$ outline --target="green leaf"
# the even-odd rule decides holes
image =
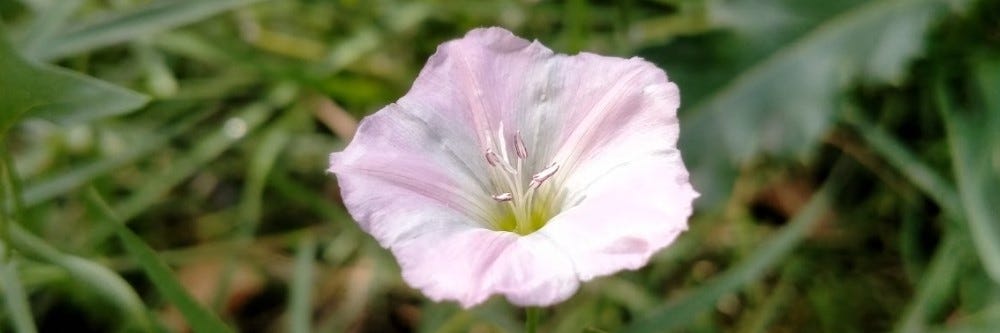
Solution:
[[[98,209],[108,223],[113,225],[115,231],[127,251],[142,268],[145,273],[160,294],[177,307],[195,333],[208,333],[231,332],[232,330],[215,315],[197,303],[175,276],[165,262],[138,236],[126,227],[95,190],[91,189],[87,197]]]
[[[4,132],[21,118],[26,116],[39,117],[63,124],[71,124],[108,116],[117,115],[139,108],[147,102],[147,97],[132,91],[64,69],[44,64],[35,63],[22,58],[6,39],[3,27],[0,24],[0,74],[0,113],[0,134]]]
[[[989,275],[996,283],[1000,283],[1000,223],[1000,213],[997,209],[997,198],[1000,198],[1000,151],[995,143],[1000,142],[1000,98],[996,98],[996,92],[1000,90],[1000,61],[981,58],[975,63],[973,72],[978,84],[982,110],[960,110],[954,105],[944,91],[943,83],[938,82],[937,93],[939,108],[945,121],[958,191],[972,238],[980,260]]]
[[[754,252],[752,256],[737,266],[680,299],[676,299],[650,311],[647,315],[640,318],[625,328],[622,332],[633,333],[658,332],[669,331],[692,322],[701,314],[713,308],[717,301],[724,295],[738,291],[744,285],[759,278],[780,260],[793,250],[825,213],[829,205],[830,185],[828,185],[813,195],[805,207],[775,236]],[[837,180],[828,180],[829,184]]]
[[[53,37],[45,48],[40,48],[31,56],[47,61],[85,52],[171,29],[201,20],[225,11],[262,1],[263,0],[161,0],[130,10],[124,11],[99,21],[83,25]]]
[[[703,206],[718,204],[726,197],[735,174],[734,165],[741,165],[762,154],[786,157],[810,153],[830,126],[839,105],[837,101],[850,83],[857,81],[876,83],[897,82],[903,79],[906,66],[923,48],[924,34],[934,18],[948,12],[948,4],[941,0],[886,0],[864,2],[828,20],[800,38],[783,46],[768,57],[737,76],[726,85],[698,103],[682,123],[681,147],[693,170],[692,180],[705,195],[698,203]],[[720,147],[712,150],[698,149],[708,146]]]

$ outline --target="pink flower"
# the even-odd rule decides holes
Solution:
[[[434,300],[454,300],[469,308],[498,293],[520,306],[547,306],[571,297],[582,281],[645,265],[652,254],[670,244],[686,227],[696,193],[688,182],[688,174],[677,148],[679,91],[662,70],[639,58],[626,59],[583,53],[573,56],[557,54],[537,42],[528,42],[501,28],[475,29],[463,38],[443,44],[428,61],[406,96],[363,120],[352,143],[342,152],[332,154],[330,171],[338,176],[345,204],[362,228],[397,257],[405,281]]]

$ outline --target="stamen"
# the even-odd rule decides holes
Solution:
[[[540,186],[544,182],[552,176],[559,169],[559,165],[553,162],[552,164],[536,174],[532,176],[532,179],[529,185],[529,189],[534,189]]]
[[[487,148],[485,152],[485,157],[489,165],[494,167],[501,163],[500,157],[494,152],[492,148]]]
[[[511,201],[513,198],[513,194],[509,192],[499,194],[493,195],[492,196],[493,199],[499,202],[504,202]]]
[[[523,160],[527,158],[527,151],[521,135],[518,129],[515,136],[515,151],[518,157]]]
[[[492,134],[487,131],[484,136],[485,146],[484,155],[490,167],[488,171],[492,184],[489,196],[497,203],[499,208],[496,226],[502,225],[503,230],[516,232],[523,235],[530,233],[539,228],[549,216],[550,200],[548,196],[536,200],[536,189],[544,183],[558,171],[560,165],[554,162],[532,176],[527,185],[521,174],[530,171],[523,168],[532,164],[527,161],[528,151],[524,139],[520,131],[513,131],[512,136],[507,137],[502,121],[498,126],[496,133]]]
[[[509,162],[509,158],[508,151],[503,122],[501,121],[498,126],[497,135],[498,146],[501,155],[504,160]]]

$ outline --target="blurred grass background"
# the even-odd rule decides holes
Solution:
[[[622,56],[641,56],[663,67],[683,90],[681,149],[701,196],[689,231],[643,269],[590,281],[569,301],[542,311],[542,332],[1000,332],[1000,2],[993,0],[796,1],[792,0],[470,1],[322,0],[0,0],[0,296],[0,332],[246,331],[261,332],[521,332],[523,312],[498,298],[471,310],[430,302],[401,282],[395,260],[355,225],[340,203],[335,181],[325,173],[327,154],[345,146],[358,119],[403,95],[435,46],[476,27],[500,25],[566,54],[583,51]]]

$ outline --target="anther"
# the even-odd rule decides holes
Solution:
[[[527,158],[527,151],[524,142],[519,130],[515,135],[515,140],[514,145],[515,151],[518,157],[523,160]]]
[[[510,201],[514,198],[513,197],[512,193],[507,192],[499,194],[493,195],[492,196],[493,199],[499,202],[505,202]]]
[[[494,166],[494,167],[501,163],[500,157],[491,149],[493,148],[487,148],[485,152],[485,158],[490,166]]]
[[[538,187],[553,175],[555,174],[559,167],[555,162],[541,171],[532,176],[532,179],[529,185],[529,189],[534,189]]]

